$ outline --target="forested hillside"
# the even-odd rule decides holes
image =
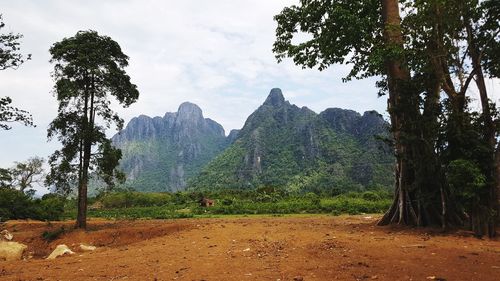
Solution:
[[[393,157],[390,150],[381,139],[388,137],[388,125],[377,112],[366,112],[362,115],[354,111],[335,108],[330,108],[319,114],[305,107],[299,108],[285,100],[280,89],[274,88],[270,93],[266,100],[247,120],[244,126],[227,149],[207,165],[198,176],[189,181],[188,186],[193,189],[206,190],[233,188],[285,187],[290,191],[306,191],[325,192],[333,194],[345,191],[363,190],[369,188],[390,187],[393,179],[392,172]]]
[[[152,118],[144,115],[134,118],[129,122],[125,129],[112,138],[113,144],[122,150],[123,157],[119,164],[128,177],[126,185],[140,191],[175,191],[184,189],[187,179],[197,173],[201,168],[226,147],[226,139],[223,127],[215,121],[203,117],[202,111],[197,105],[187,102],[180,105],[177,113],[166,113],[164,117],[156,117]]]

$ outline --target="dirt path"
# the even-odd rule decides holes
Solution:
[[[50,244],[40,238],[45,229],[55,230],[63,226],[70,230],[71,223],[54,223],[49,226],[45,223],[12,221],[3,226],[13,232],[16,240],[28,244],[35,257],[26,261],[10,262],[0,261],[0,280],[224,280],[346,280],[433,280],[500,280],[500,241],[474,239],[467,233],[455,233],[444,235],[427,230],[404,230],[375,226],[376,217],[366,216],[308,216],[304,217],[263,217],[150,221],[91,221],[89,232],[73,231],[66,232]],[[75,249],[80,242],[96,245],[100,248],[94,252],[80,253],[50,261],[42,259],[58,244],[64,243]]]

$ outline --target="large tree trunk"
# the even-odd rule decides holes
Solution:
[[[378,224],[385,225],[390,223],[411,224],[420,225],[420,220],[416,211],[416,207],[409,193],[411,183],[414,172],[409,162],[409,158],[411,152],[407,142],[403,140],[403,135],[407,129],[408,117],[407,111],[403,107],[409,106],[408,101],[412,99],[408,90],[407,84],[410,78],[409,72],[404,65],[402,58],[387,58],[386,63],[389,95],[388,104],[388,109],[391,119],[391,127],[394,139],[396,159],[395,178],[395,195],[393,204],[390,209]],[[404,49],[403,40],[401,31],[399,9],[399,5],[397,0],[382,0],[382,15],[384,26],[384,38],[386,46]]]

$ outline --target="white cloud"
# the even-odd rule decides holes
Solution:
[[[46,128],[57,112],[57,103],[51,93],[53,82],[50,76],[52,69],[48,50],[53,43],[73,35],[79,30],[93,29],[116,40],[130,59],[130,65],[127,70],[141,92],[138,102],[125,109],[114,107],[126,121],[137,115],[163,116],[167,112],[176,111],[180,103],[187,101],[195,102],[203,109],[204,115],[222,124],[226,130],[241,128],[245,120],[265,99],[271,88],[280,87],[287,99],[299,106],[306,106],[318,112],[330,107],[348,108],[361,112],[374,109],[384,113],[387,99],[377,97],[373,79],[341,83],[349,68],[345,66],[334,66],[322,72],[312,69],[301,69],[288,59],[278,65],[271,51],[276,25],[271,18],[285,7],[297,2],[296,0],[277,1],[261,0],[216,0],[208,1],[190,0],[178,1],[142,0],[78,1],[52,0],[41,1],[31,0],[0,0],[7,31],[23,33],[22,52],[33,54],[33,59],[18,69],[0,72],[0,96],[8,95],[12,97],[15,105],[31,111],[38,128],[27,128],[17,124],[11,131],[0,131],[0,167],[11,166],[14,161],[23,161],[34,155],[46,157],[59,146],[57,142],[46,143]],[[496,79],[486,82],[493,100],[498,102],[500,98],[500,81]],[[480,108],[477,91],[471,90],[471,96],[476,99],[471,105],[476,109]]]
[[[383,111],[385,107],[385,99],[377,99],[373,81],[356,81],[346,84],[340,82],[346,71],[345,67],[334,67],[322,72],[315,70],[303,70],[287,60],[278,65],[271,51],[276,27],[273,16],[296,1],[243,0],[191,1],[159,1],[147,0],[110,1],[18,0],[14,1],[0,0],[5,23],[10,30],[24,34],[22,47],[25,52],[33,54],[33,59],[15,71],[1,71],[0,76],[1,95],[10,95],[18,105],[32,112],[38,127],[34,129],[16,125],[12,131],[0,131],[0,166],[10,166],[13,161],[22,161],[33,155],[47,156],[57,147],[57,143],[46,143],[46,128],[56,114],[57,104],[51,93],[53,82],[50,76],[52,68],[48,51],[51,45],[65,37],[73,36],[78,30],[92,29],[115,39],[130,58],[130,64],[127,71],[140,90],[139,101],[126,109],[115,108],[126,121],[137,115],[163,116],[167,112],[176,111],[180,103],[187,101],[195,102],[203,109],[205,116],[213,119],[222,124],[226,130],[241,128],[245,120],[265,99],[272,87],[281,87],[286,98],[300,106],[306,106],[318,112],[330,107],[344,107],[362,111],[372,109]]]

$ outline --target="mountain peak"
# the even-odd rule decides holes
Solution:
[[[280,106],[285,103],[285,101],[284,97],[280,88],[274,88],[272,89],[271,89],[270,93],[264,103],[264,105],[279,106]]]
[[[195,104],[190,102],[184,102],[179,106],[177,114],[178,114],[178,117],[203,118],[203,116],[201,108]]]

